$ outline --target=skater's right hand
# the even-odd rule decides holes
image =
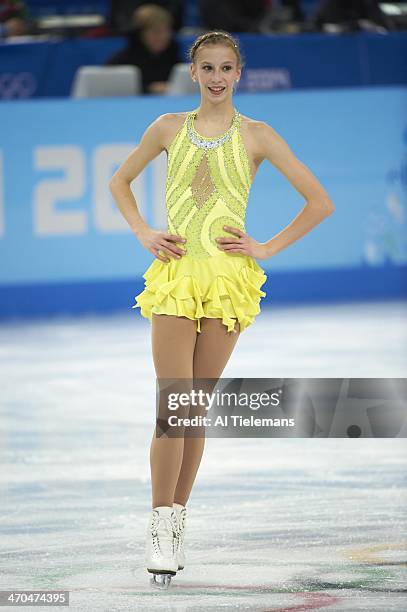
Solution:
[[[158,252],[161,251],[178,260],[183,255],[185,255],[186,251],[176,246],[176,243],[185,243],[186,239],[180,235],[168,234],[166,231],[156,230],[146,227],[136,233],[136,235],[141,244],[163,262],[167,263],[171,260]]]

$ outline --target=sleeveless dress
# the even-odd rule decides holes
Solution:
[[[185,243],[175,243],[187,252],[178,259],[168,255],[170,261],[165,263],[156,258],[143,275],[145,282],[145,289],[135,297],[136,302],[131,308],[140,308],[141,315],[151,321],[152,313],[182,316],[197,321],[197,332],[201,332],[200,319],[204,317],[221,319],[228,332],[234,331],[235,322],[239,320],[241,333],[249,326],[260,311],[260,298],[267,294],[260,289],[268,277],[253,257],[238,253],[229,253],[218,248],[216,238],[234,235],[223,226],[237,227],[245,232],[245,217],[251,182],[250,164],[240,130],[241,115],[236,109],[232,125],[223,135],[215,137],[204,137],[196,132],[194,124],[197,109],[188,113],[182,126],[169,146],[166,188],[167,232],[187,238]]]

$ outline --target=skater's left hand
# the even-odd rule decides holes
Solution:
[[[228,226],[224,226],[223,228],[226,232],[230,232],[233,236],[215,238],[218,244],[218,248],[228,253],[239,253],[251,256],[257,259],[266,259],[270,256],[267,252],[267,248],[265,243],[259,243],[239,228]]]

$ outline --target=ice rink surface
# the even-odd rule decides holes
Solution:
[[[152,591],[144,564],[145,533],[151,505],[149,451],[155,416],[155,375],[151,354],[149,322],[133,311],[120,315],[1,323],[0,327],[1,459],[0,488],[1,506],[0,589],[70,590],[70,611],[118,610],[184,612],[240,611],[364,610],[386,612],[407,610],[406,449],[406,439],[304,439],[208,438],[197,479],[187,507],[186,567],[175,576],[168,591]],[[407,322],[405,302],[263,308],[254,325],[243,331],[222,377],[406,377],[407,358]]]

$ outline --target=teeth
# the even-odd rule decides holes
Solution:
[[[212,90],[215,91],[221,91],[225,88],[224,87],[216,88],[212,87],[208,87]]]

